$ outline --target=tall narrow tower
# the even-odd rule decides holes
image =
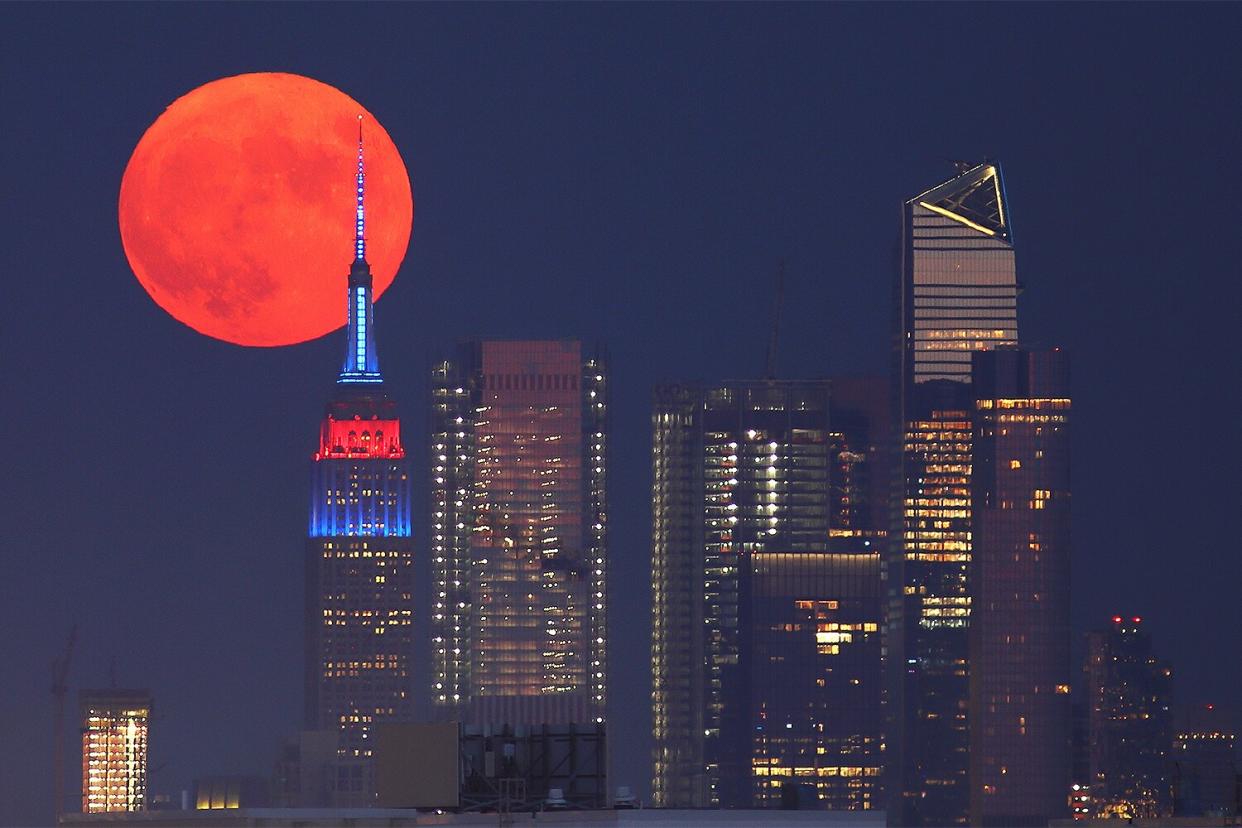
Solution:
[[[900,262],[894,299],[896,390],[900,475],[885,564],[887,620],[889,824],[906,826],[966,824],[968,817],[969,725],[969,629],[972,607],[970,576],[973,547],[971,493],[973,420],[972,353],[1017,345],[1017,284],[1011,224],[1000,165],[986,161],[973,166],[961,164],[957,175],[906,201],[902,208]]]
[[[411,490],[396,405],[386,394],[377,359],[374,337],[371,271],[366,259],[363,148],[360,117],[356,187],[354,259],[348,275],[346,355],[323,420],[312,473],[306,587],[306,724],[309,729],[339,731],[338,760],[327,786],[335,805],[370,805],[374,795],[372,752],[376,726],[386,722],[407,722],[413,719],[411,664],[414,577],[411,532]]]

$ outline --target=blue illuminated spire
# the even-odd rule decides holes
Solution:
[[[362,129],[362,116],[359,115],[359,125],[357,159],[356,188],[355,241],[355,259],[361,261],[365,261],[365,215],[364,198],[365,182]]]
[[[373,385],[382,383],[374,341],[373,322],[372,275],[365,257],[365,178],[362,133],[362,115],[359,115],[359,128],[356,177],[354,262],[350,268],[347,311],[348,321],[347,349],[338,384],[362,384]]]

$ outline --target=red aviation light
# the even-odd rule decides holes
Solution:
[[[1112,621],[1115,624],[1120,624],[1123,620],[1121,616],[1113,616]]]
[[[315,456],[315,460],[332,459],[399,459],[405,457],[405,453],[400,440],[400,421],[396,419],[386,420],[376,419],[364,420],[360,418],[348,420],[339,420],[329,417],[322,421],[320,447]]]
[[[1142,618],[1137,616],[1132,618],[1133,622],[1133,623],[1138,624],[1142,622]]]

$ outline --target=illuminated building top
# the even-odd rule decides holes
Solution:
[[[373,330],[373,280],[369,265],[366,260],[365,237],[365,176],[362,131],[362,118],[360,114],[355,195],[355,223],[354,260],[349,272],[347,309],[348,327],[347,348],[338,383],[344,385],[375,385],[383,382],[379,369]]]
[[[328,403],[315,455],[316,469],[312,493],[310,524],[310,537],[409,537],[411,533],[409,479],[401,461],[405,458],[396,403],[385,394],[375,346],[371,271],[365,257],[365,169],[361,119],[360,115],[355,186],[354,257],[348,276],[348,316],[346,353],[333,396]]]
[[[903,226],[902,313],[905,382],[919,383],[940,380],[969,382],[971,353],[1017,344],[1017,284],[1010,216],[999,164],[985,162],[969,167],[960,164],[958,175],[906,201]]]
[[[928,210],[987,236],[996,237],[1012,243],[1012,239],[1001,171],[998,164],[985,162],[965,168],[955,177],[917,196],[911,201]]]

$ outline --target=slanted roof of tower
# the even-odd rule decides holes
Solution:
[[[916,196],[909,201],[986,234],[998,237],[1012,244],[1012,235],[1002,173],[999,163],[985,161],[968,169],[956,176]]]

